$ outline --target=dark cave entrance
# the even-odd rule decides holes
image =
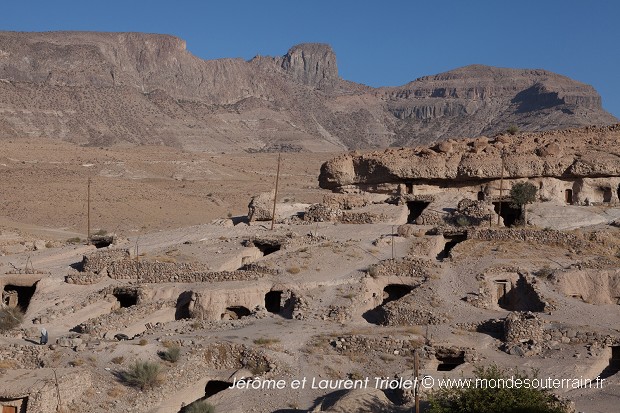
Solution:
[[[510,202],[504,201],[501,204],[501,215],[499,209],[500,202],[493,202],[494,208],[495,213],[500,214],[503,220],[506,227],[510,227],[514,225],[516,221],[520,219],[521,215],[521,211],[519,208],[515,208],[510,205]]]
[[[388,284],[383,290],[383,301],[381,305],[384,305],[392,301],[395,301],[402,298],[413,290],[413,287],[409,285],[399,284]]]
[[[265,294],[265,307],[267,311],[275,314],[279,314],[282,309],[282,303],[281,303],[283,291],[270,291]]]
[[[544,311],[545,305],[536,291],[527,281],[524,276],[520,276],[514,287],[510,289],[510,283],[507,281],[495,281],[498,289],[498,304],[500,308],[510,311],[523,311],[540,312]]]
[[[452,371],[460,365],[465,364],[465,356],[464,351],[445,351],[437,350],[435,357],[439,363],[437,366],[437,371]]]
[[[454,235],[452,236],[444,236],[446,241],[443,249],[436,257],[437,260],[442,261],[450,256],[450,252],[457,244],[466,240],[468,236],[464,235]]]
[[[191,299],[193,294],[192,291],[185,291],[179,295],[176,305],[175,314],[175,320],[189,319],[191,318],[190,307]]]
[[[107,247],[113,244],[114,240],[114,236],[98,235],[94,235],[89,238],[89,243],[93,245],[98,249]]]
[[[620,346],[612,346],[611,348],[612,352],[611,357],[607,366],[603,370],[600,374],[600,379],[606,379],[620,372]]]
[[[401,299],[411,292],[414,288],[413,286],[402,284],[389,284],[383,289],[382,296],[382,303],[374,308],[365,312],[362,316],[368,323],[379,325],[385,324],[386,320],[386,316],[384,308],[383,308],[387,303]]]
[[[411,224],[416,223],[416,220],[428,206],[431,202],[419,201],[408,201],[407,205],[409,212],[407,223]]]
[[[225,311],[221,316],[222,319],[229,318],[227,319],[236,320],[251,315],[251,311],[247,308],[243,306],[231,306],[227,307]]]
[[[205,410],[206,399],[229,388],[234,383],[225,381],[217,380],[211,380],[206,383],[205,389],[205,396],[200,398],[185,406],[180,409],[178,413],[199,412],[197,411],[203,412],[212,411],[210,410]]]
[[[484,201],[485,199],[485,193],[483,191],[479,191],[477,194],[477,200],[480,201]]]
[[[216,394],[229,388],[233,383],[224,381],[217,380],[211,380],[206,383],[205,389],[205,398],[208,398]]]
[[[9,284],[5,285],[4,290],[5,294],[2,295],[5,296],[9,299],[8,305],[19,307],[25,314],[30,304],[31,300],[33,296],[36,291],[36,283],[31,286],[18,286]],[[10,296],[16,297],[14,303],[11,303],[11,299]]]
[[[120,288],[114,288],[113,294],[116,298],[120,304],[120,308],[125,308],[133,306],[137,304],[138,298],[137,290],[132,289]]]
[[[573,193],[572,189],[566,189],[565,192],[565,202],[572,205],[573,203]]]
[[[254,240],[253,242],[254,246],[260,250],[263,254],[265,256],[272,254],[280,250],[281,248],[281,244],[273,242],[261,241]]]
[[[609,187],[604,187],[606,188],[601,188],[603,192],[603,202],[606,203],[610,203],[612,200],[612,189]]]

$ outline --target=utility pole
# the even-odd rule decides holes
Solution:
[[[393,261],[395,257],[394,250],[394,226],[392,226],[391,237],[391,247],[392,259]]]
[[[415,398],[415,413],[420,413],[420,405],[419,390],[420,386],[419,379],[419,358],[417,349],[415,350],[414,351],[414,374],[416,379]]]
[[[274,228],[275,219],[276,211],[276,204],[278,192],[279,177],[280,169],[281,153],[279,153],[278,156],[278,160],[276,177],[275,188],[272,216],[271,229],[272,231]]]
[[[87,243],[90,239],[91,230],[90,219],[90,195],[91,179],[89,176],[88,180],[87,191]]]
[[[500,191],[500,196],[498,206],[498,214],[497,225],[499,226],[500,224],[501,214],[503,195],[503,180],[504,176],[505,156],[505,151],[506,150],[502,149],[501,156],[501,160]]]

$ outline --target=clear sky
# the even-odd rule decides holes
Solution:
[[[0,13],[0,29],[20,31],[77,30],[106,31],[131,31],[171,34],[186,39],[189,51],[202,58],[239,57],[249,59],[256,55],[282,55],[294,44],[305,42],[330,43],[336,52],[341,78],[374,86],[402,85],[420,76],[434,74],[473,63],[515,68],[543,68],[594,86],[602,96],[604,108],[620,118],[620,1],[612,0],[491,0],[395,1],[311,0],[303,2],[294,0],[180,1],[132,1],[6,0]]]

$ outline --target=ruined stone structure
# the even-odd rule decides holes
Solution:
[[[539,353],[541,349],[540,346],[544,338],[544,321],[536,315],[530,312],[512,312],[506,318],[504,324],[504,338],[506,351],[511,354],[524,356]]]

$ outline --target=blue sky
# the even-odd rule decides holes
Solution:
[[[620,118],[620,25],[616,22],[620,14],[620,2],[613,0],[540,0],[500,1],[496,0],[392,1],[315,0],[303,2],[293,0],[181,1],[126,1],[110,0],[103,2],[57,0],[53,1],[12,1],[5,2],[0,18],[0,29],[22,31],[73,30],[112,31],[132,31],[173,34],[186,40],[190,51],[201,58],[240,57],[248,59],[256,55],[283,55],[292,45],[303,42],[323,42],[331,44],[336,52],[341,78],[374,86],[402,85],[420,76],[433,74],[474,63],[517,68],[541,68],[556,72],[594,86],[603,98],[603,107]]]

